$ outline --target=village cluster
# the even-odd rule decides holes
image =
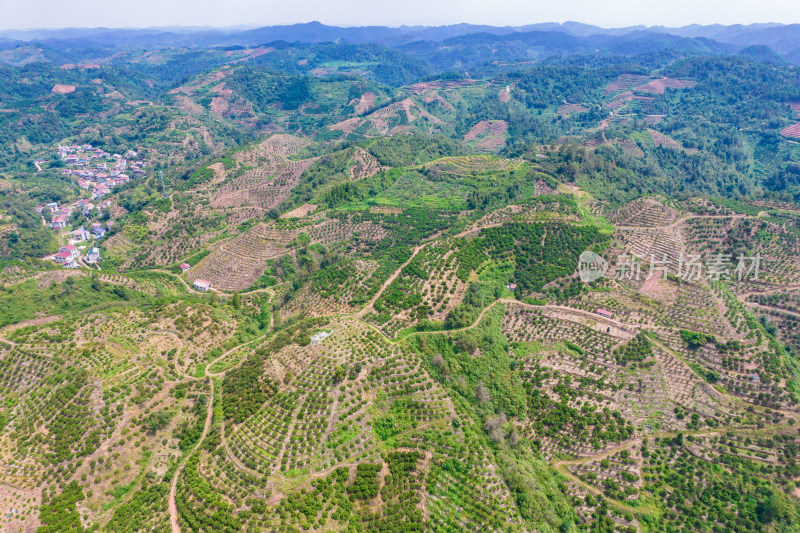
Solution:
[[[62,175],[76,177],[79,188],[91,192],[91,196],[65,205],[52,202],[34,207],[36,212],[43,216],[43,221],[56,231],[67,229],[75,213],[79,211],[86,217],[92,217],[98,212],[110,207],[113,202],[109,199],[102,199],[116,187],[128,183],[131,178],[130,174],[137,176],[143,174],[145,165],[143,161],[130,162],[129,159],[137,157],[137,152],[130,150],[123,155],[110,153],[89,144],[78,146],[58,146],[55,151],[67,167],[61,170]],[[83,258],[78,244],[102,239],[107,231],[115,222],[110,220],[106,225],[95,221],[89,230],[82,226],[61,236],[69,243],[62,247],[51,259],[67,268],[77,268],[78,266],[98,263],[101,251],[93,245]],[[49,210],[51,217],[45,217],[45,210]],[[37,160],[37,165],[45,161]]]
[[[128,183],[130,179],[129,173],[135,176],[144,174],[145,161],[136,161],[129,164],[128,158],[137,158],[137,152],[130,150],[123,155],[117,154],[111,154],[99,148],[95,148],[88,144],[80,146],[57,146],[57,152],[60,158],[69,167],[62,170],[62,175],[71,175],[77,177],[79,186],[83,189],[92,191],[92,199],[97,199],[109,193],[114,187]]]
[[[59,252],[50,258],[66,268],[79,268],[81,261],[87,264],[96,264],[100,258],[100,251],[96,246],[92,246],[86,256],[81,259],[78,244],[101,240],[106,234],[108,227],[113,227],[115,221],[108,221],[106,225],[99,222],[93,222],[90,231],[82,226],[60,236],[67,240],[68,244],[60,248]],[[87,200],[80,200],[69,205],[60,207],[56,201],[35,208],[41,215],[45,208],[49,209],[54,214],[50,226],[55,230],[61,230],[66,228],[74,212],[80,208],[85,216],[89,216],[94,205]],[[104,209],[110,205],[110,199],[98,204],[98,209]]]

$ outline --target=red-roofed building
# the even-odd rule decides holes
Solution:
[[[54,256],[54,260],[56,263],[63,264],[68,263],[73,260],[73,256],[69,252],[63,251]]]
[[[190,269],[191,267],[192,266],[187,263],[182,263],[179,265],[182,272],[183,270],[184,272]]]
[[[54,217],[52,223],[52,229],[63,229],[67,226],[68,220],[66,215],[59,215]]]
[[[612,318],[613,314],[611,311],[601,308],[599,308],[595,310],[596,314],[597,314],[606,318]]]
[[[69,254],[71,259],[74,258],[78,257],[80,253],[78,249],[75,245],[71,244],[69,244],[59,249],[60,254],[61,253],[65,253]]]

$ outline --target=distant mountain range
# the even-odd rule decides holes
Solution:
[[[581,53],[600,50],[620,54],[670,48],[687,52],[708,53],[720,52],[735,53],[754,47],[767,47],[771,50],[757,49],[753,51],[758,57],[771,57],[775,60],[800,64],[800,24],[693,25],[676,28],[657,26],[632,26],[620,28],[606,28],[575,22],[534,24],[514,27],[465,24],[441,26],[407,26],[393,27],[379,26],[345,27],[330,26],[317,22],[254,28],[232,28],[180,27],[136,29],[120,28],[13,30],[0,31],[0,49],[6,50],[28,46],[38,46],[50,48],[81,48],[107,51],[159,47],[183,47],[252,46],[279,41],[311,43],[329,42],[348,43],[374,43],[395,48],[412,49],[442,43],[455,45],[501,43],[520,43],[525,47],[539,47],[534,58],[544,54]]]

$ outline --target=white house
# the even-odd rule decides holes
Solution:
[[[206,280],[202,279],[198,279],[193,282],[194,288],[199,291],[205,292],[211,289],[213,284]]]
[[[85,259],[87,263],[93,264],[99,261],[100,257],[100,250],[96,247],[92,247],[87,254]]]

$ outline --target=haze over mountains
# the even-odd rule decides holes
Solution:
[[[314,43],[322,42],[359,43],[374,43],[414,53],[426,48],[440,48],[437,43],[453,46],[475,45],[496,43],[503,49],[513,49],[515,54],[533,59],[548,56],[579,53],[605,52],[617,54],[640,53],[645,49],[655,51],[670,49],[696,53],[733,53],[758,54],[762,59],[774,56],[772,60],[800,64],[800,24],[692,25],[682,27],[646,26],[632,26],[620,28],[606,28],[575,22],[533,24],[513,27],[461,24],[442,26],[406,26],[394,27],[378,26],[344,27],[330,26],[317,22],[252,28],[177,27],[136,29],[86,28],[11,30],[0,31],[0,50],[35,48],[48,57],[47,50],[68,48],[81,59],[101,59],[121,50],[160,47],[203,47],[252,46],[279,41]],[[35,57],[15,54],[13,62],[24,62]]]

